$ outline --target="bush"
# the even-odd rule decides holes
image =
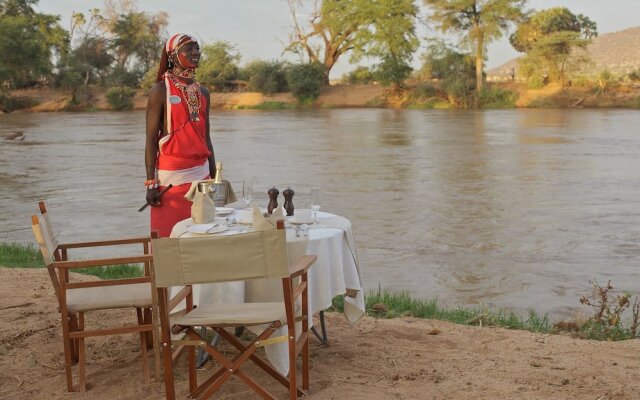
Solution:
[[[124,86],[132,88],[138,87],[141,80],[144,74],[143,72],[136,70],[132,70],[130,71],[124,68],[120,67],[115,67],[109,74],[106,78],[106,84],[109,86]]]
[[[297,64],[289,67],[287,73],[287,79],[288,85],[293,95],[297,98],[299,102],[304,103],[314,101],[319,97],[321,89],[325,82],[325,66],[320,63],[309,63],[305,64]]]
[[[34,107],[39,103],[35,100],[28,97],[15,97],[10,96],[0,93],[0,111],[6,112],[10,112],[21,109],[26,109]]]
[[[527,87],[530,89],[539,89],[543,88],[546,84],[547,79],[542,75],[540,74],[532,74],[527,80]]]
[[[241,70],[240,77],[249,82],[248,90],[261,92],[267,95],[282,92],[287,92],[288,88],[286,74],[286,68],[287,64],[279,61],[265,61],[257,60],[250,63]]]
[[[159,68],[159,63],[160,62],[156,63],[145,73],[140,82],[140,87],[148,94],[149,90],[156,84],[156,79]]]
[[[633,71],[630,73],[628,75],[629,80],[633,81],[634,82],[640,81],[640,69],[636,69],[638,70]]]
[[[114,110],[129,110],[133,108],[133,102],[132,100],[135,94],[134,90],[128,87],[113,87],[108,89],[106,93],[106,100]]]
[[[412,95],[412,99],[417,100],[423,100],[431,98],[437,96],[438,92],[437,88],[433,84],[427,83],[420,83],[414,88]]]
[[[354,70],[343,76],[342,81],[349,84],[368,84],[374,81],[374,76],[371,70],[368,67],[360,66]]]
[[[483,87],[483,88],[479,95],[479,105],[484,108],[513,108],[518,97],[518,93],[500,88]]]

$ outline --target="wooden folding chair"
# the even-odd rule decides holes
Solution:
[[[39,202],[40,215],[32,215],[32,228],[47,267],[59,304],[63,337],[67,386],[68,391],[74,391],[72,368],[74,364],[78,365],[78,384],[80,392],[86,390],[86,370],[84,340],[88,337],[114,335],[128,333],[139,333],[141,342],[141,353],[143,361],[143,373],[145,382],[149,383],[149,368],[147,358],[147,348],[155,347],[155,377],[159,382],[160,372],[159,352],[153,344],[158,342],[157,298],[152,276],[153,270],[152,265],[153,259],[150,253],[150,238],[137,238],[90,242],[62,244],[58,243],[52,229],[44,202]],[[69,272],[76,268],[93,267],[108,267],[123,264],[144,264],[144,276],[137,278],[117,279],[86,282],[71,282]],[[85,313],[90,311],[135,308],[138,324],[85,330]],[[91,259],[72,261],[68,259],[68,249],[74,249],[110,246],[137,245],[142,245],[143,255],[100,259]]]
[[[171,356],[171,345],[202,346],[220,365],[220,369],[198,386],[195,365],[195,351],[189,351],[189,385],[190,397],[201,399],[209,398],[232,376],[237,377],[265,399],[276,399],[267,390],[246,374],[243,365],[245,361],[251,360],[288,389],[290,400],[307,393],[309,386],[309,356],[308,331],[309,321],[307,291],[307,271],[315,261],[316,257],[312,255],[302,256],[289,266],[287,255],[285,231],[279,228],[233,235],[184,238],[157,238],[156,232],[152,233],[152,242],[156,283],[160,313],[166,394],[167,399],[175,400],[175,392]],[[257,278],[282,278],[282,301],[238,304],[203,304],[194,309],[191,284],[244,280]],[[285,376],[255,354],[257,348],[283,342],[288,342],[289,375]],[[208,343],[206,338],[199,333],[202,326],[210,327],[240,352],[236,357],[229,359]],[[167,298],[167,289],[173,286],[184,286],[183,291],[186,295],[187,309],[183,315],[169,317],[170,302]],[[259,325],[267,326],[255,339],[246,345],[225,329],[238,326],[255,327]],[[302,354],[302,388],[298,388],[296,360]],[[285,324],[287,332],[285,336],[271,338],[272,333]],[[170,334],[185,333],[185,339],[171,342]]]

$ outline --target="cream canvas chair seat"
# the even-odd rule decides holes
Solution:
[[[278,321],[284,326],[286,323],[286,311],[284,302],[265,302],[263,303],[223,304],[207,304],[199,306],[195,309],[187,314],[171,318],[171,323],[175,325],[188,326],[207,326],[214,325],[228,327],[261,325]]]
[[[57,240],[52,229],[44,202],[39,202],[40,215],[32,215],[32,229],[46,265],[57,297],[61,319],[65,360],[66,383],[68,391],[74,391],[73,374],[73,365],[77,364],[79,391],[84,391],[86,387],[85,338],[99,336],[135,333],[140,335],[144,382],[150,382],[147,348],[155,347],[152,343],[157,343],[158,319],[152,315],[157,313],[156,293],[153,283],[151,266],[153,259],[150,253],[150,237],[110,240],[106,241],[60,244]],[[123,264],[144,264],[144,272],[143,277],[82,282],[72,281],[69,274],[77,268],[96,267],[106,268]],[[85,313],[100,310],[115,310],[117,309],[130,309],[134,312],[136,323],[125,325],[110,326],[85,330]],[[73,249],[112,246],[118,251],[119,246],[132,245],[141,246],[141,255],[100,259],[69,260],[68,252]],[[159,351],[155,349],[156,381],[160,375],[160,364]]]
[[[243,364],[250,360],[281,384],[287,388],[290,400],[306,394],[309,388],[309,321],[307,291],[307,271],[315,261],[315,256],[305,255],[289,262],[287,255],[285,229],[267,229],[241,234],[184,238],[157,238],[157,234],[152,233],[155,283],[158,291],[158,302],[160,313],[166,398],[171,400],[176,399],[171,346],[187,346],[189,350],[189,398],[206,399],[213,395],[231,377],[238,378],[264,399],[276,398],[247,374]],[[202,305],[194,308],[191,285],[196,284],[254,279],[260,278],[279,278],[282,282],[282,292],[278,291],[275,296],[283,301],[238,304]],[[255,354],[257,348],[283,342],[288,343],[289,374],[285,376]],[[196,374],[195,346],[204,346],[205,351],[221,366],[212,376],[198,386]],[[198,329],[203,326],[210,327],[240,353],[231,359],[211,345]],[[168,315],[176,300],[167,298],[168,287],[184,286],[180,293],[185,294],[187,307],[184,313]],[[239,326],[253,327],[258,330],[256,338],[248,343],[243,342],[226,329]],[[300,354],[302,359],[301,371],[303,383],[298,387],[296,360]],[[286,326],[286,335],[271,337],[280,328]],[[172,340],[172,335],[184,333],[184,339]]]
[[[67,307],[68,311],[73,313],[80,312],[121,308],[151,308],[153,304],[151,292],[152,288],[150,283],[139,283],[135,284],[118,285],[115,291],[113,286],[108,286],[73,289],[68,289],[66,295]]]

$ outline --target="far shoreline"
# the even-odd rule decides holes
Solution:
[[[449,104],[442,99],[430,98],[423,102],[416,102],[412,95],[414,88],[410,87],[400,92],[392,92],[390,89],[377,84],[360,84],[356,85],[335,85],[324,88],[316,101],[308,105],[299,105],[292,93],[278,93],[271,95],[255,92],[211,92],[211,109],[222,110],[256,109],[261,110],[300,109],[368,108],[411,109],[460,109]],[[488,83],[491,87],[509,91],[518,96],[513,105],[486,106],[482,109],[525,108],[563,109],[568,108],[603,109],[640,109],[640,85],[618,85],[602,93],[590,87],[570,87],[563,90],[557,85],[550,85],[538,90],[527,89],[525,84],[516,82],[503,82],[499,83]],[[105,96],[106,88],[98,87],[90,87],[90,98],[84,106],[74,105],[72,94],[63,90],[47,88],[35,88],[10,91],[11,97],[33,106],[17,109],[12,112],[49,112],[72,111],[78,112],[113,111]],[[134,97],[132,110],[146,110],[147,93],[142,89],[137,89]]]

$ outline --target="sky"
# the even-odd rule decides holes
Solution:
[[[204,44],[224,40],[234,44],[241,55],[241,65],[255,59],[269,60],[284,59],[291,61],[298,61],[297,55],[281,54],[291,32],[292,22],[287,0],[137,0],[137,10],[153,14],[163,10],[169,14],[168,33],[187,33],[197,36]],[[528,0],[527,8],[537,10],[560,6],[566,7],[575,14],[583,14],[596,22],[600,34],[618,31],[640,25],[640,0]],[[62,25],[68,29],[72,12],[77,11],[87,14],[91,8],[104,8],[104,0],[40,0],[36,8],[39,12],[60,15]],[[496,67],[519,55],[510,45],[507,36],[489,45],[487,68]],[[331,73],[331,79],[337,79],[357,66],[348,63],[347,56],[334,67]],[[418,35],[421,40],[429,36],[443,36],[427,24],[418,24]],[[421,7],[421,13],[424,17],[428,14],[428,8]],[[419,57],[415,56],[414,67],[419,67]],[[361,62],[362,66],[369,64],[374,60]],[[416,54],[422,53],[425,48],[421,48]]]

